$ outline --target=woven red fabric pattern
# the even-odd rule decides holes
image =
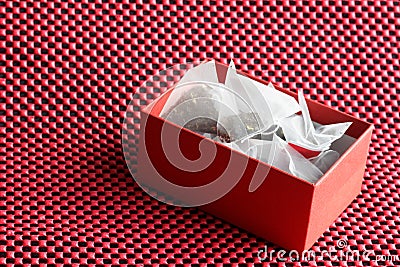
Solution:
[[[340,239],[346,240],[348,250],[369,251],[372,260],[382,255],[400,255],[399,153],[400,123],[399,117],[400,87],[399,55],[400,49],[400,1],[184,1],[183,5],[167,1],[145,1],[55,0],[51,1],[0,1],[0,264],[19,264],[110,265],[233,263],[260,263],[257,251],[267,245],[270,252],[279,248],[244,231],[197,210],[168,206],[151,199],[134,183],[124,162],[121,145],[121,127],[125,109],[135,91],[152,73],[178,62],[211,58],[227,63],[233,58],[239,69],[272,81],[292,90],[303,88],[307,96],[373,123],[375,128],[361,194],[314,245],[313,250],[319,252],[336,246]],[[275,254],[264,263],[273,266],[354,266],[397,265],[400,261],[370,262],[365,260],[333,261],[327,256],[309,261],[280,262]]]

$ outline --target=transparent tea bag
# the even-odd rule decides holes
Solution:
[[[254,132],[259,130],[261,118],[247,102],[252,101],[248,98],[243,98],[241,94],[222,84],[217,82],[217,76],[214,62],[209,62],[201,64],[187,72],[172,90],[173,90],[164,106],[160,116],[165,118],[181,126],[197,132],[217,134],[222,142],[230,142],[247,138]]]
[[[237,101],[236,106],[239,112],[243,116],[244,124],[247,126],[249,135],[245,137],[235,138],[236,139],[250,138],[250,137],[269,130],[282,118],[294,114],[301,109],[294,98],[277,90],[271,85],[267,86],[238,73],[232,61],[227,71],[225,85],[232,90],[237,97],[229,101]],[[227,118],[225,112],[220,112],[220,121],[223,121]]]
[[[319,154],[317,157],[311,158],[309,160],[324,173],[328,171],[331,166],[339,159],[340,155],[337,151],[332,150],[328,150]]]
[[[218,85],[204,82],[190,82],[188,83],[179,84],[172,89],[173,90],[165,104],[160,114],[160,116],[178,125],[186,128],[195,132],[215,134],[217,133],[217,125],[219,113],[220,97]]]
[[[313,183],[317,182],[319,178],[323,177],[323,172],[314,164],[294,149],[278,136],[274,134],[271,140],[249,139],[244,142],[234,142],[230,144],[227,144],[229,147],[277,168],[293,175],[297,177]]]
[[[314,127],[302,90],[299,90],[298,97],[302,113],[301,115],[294,115],[280,120],[279,124],[282,128],[286,141],[301,147],[314,151],[320,151],[320,152],[328,150],[333,142],[343,136],[352,123],[350,122],[341,123],[326,125],[321,125]]]

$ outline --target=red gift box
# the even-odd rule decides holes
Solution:
[[[237,226],[288,249],[294,249],[298,251],[309,249],[321,235],[354,199],[360,193],[373,126],[368,123],[315,101],[306,99],[312,120],[320,124],[330,124],[344,122],[353,122],[346,134],[354,138],[354,142],[349,146],[339,159],[324,175],[317,183],[313,184],[241,153],[174,124],[158,116],[172,91],[170,90],[141,111],[141,122],[137,173],[135,179],[162,193],[165,189],[158,181],[159,176],[174,184],[187,187],[195,187],[205,185],[215,181],[223,173],[239,181],[230,191],[220,198],[199,208]],[[200,157],[199,146],[201,142],[203,146],[212,145],[216,146],[216,154],[211,164],[204,169],[194,172],[185,171],[172,164],[166,155],[172,155],[178,151],[192,161]],[[262,184],[253,192],[248,191],[250,183],[256,170],[265,173],[266,177]],[[225,80],[227,65],[216,63],[217,74],[220,82]],[[166,146],[162,144],[161,133],[172,139],[178,138],[177,145],[170,144]],[[171,198],[179,199],[184,196],[177,192],[168,191]],[[274,84],[276,89],[296,98],[296,94],[281,88]],[[238,72],[265,85],[266,81]]]

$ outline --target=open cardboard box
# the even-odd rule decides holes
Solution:
[[[334,145],[341,152],[341,157],[324,175],[317,183],[313,184],[231,149],[216,142],[217,153],[211,165],[199,172],[189,172],[183,171],[171,164],[165,155],[165,149],[161,143],[161,129],[172,137],[179,134],[179,146],[173,149],[179,150],[189,159],[194,160],[200,156],[199,147],[200,142],[215,142],[200,135],[176,125],[158,116],[171,92],[170,90],[141,111],[141,121],[137,176],[150,187],[162,192],[164,191],[153,177],[160,175],[165,179],[175,184],[188,187],[208,184],[218,177],[225,169],[228,160],[235,160],[235,166],[241,167],[245,166],[245,170],[240,180],[232,190],[221,198],[211,203],[198,207],[205,211],[287,249],[305,250],[310,248],[321,235],[354,199],[359,194],[364,174],[365,168],[373,126],[368,123],[312,100],[306,99],[312,120],[320,124],[330,124],[342,122],[353,122],[345,136]],[[256,167],[268,175],[259,188],[253,192],[249,192],[249,185]],[[224,82],[228,66],[220,63],[216,63],[217,74],[220,82]],[[297,98],[295,94],[274,84],[276,89]],[[231,168],[230,174],[233,178],[240,173]],[[267,83],[263,80],[238,72],[262,83]],[[172,196],[179,199],[179,194]]]

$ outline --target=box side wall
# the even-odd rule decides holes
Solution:
[[[331,169],[326,174],[321,181],[317,183],[312,203],[309,226],[307,237],[307,247],[311,247],[314,243],[321,235],[337,218],[357,196],[360,192],[365,171],[366,163],[372,132],[371,126],[360,139],[356,141]]]
[[[294,250],[302,251],[305,247],[313,189],[312,185],[294,182],[281,172],[271,169],[262,185],[254,192],[248,192],[248,188],[252,177],[252,171],[246,173],[234,189],[222,198],[205,206],[199,208],[220,218],[276,244],[288,250],[296,249]],[[255,166],[249,166],[250,171]]]
[[[201,207],[202,209],[236,225],[289,249],[303,250],[311,246],[317,239],[347,206],[360,191],[371,134],[371,125],[361,120],[312,100],[306,99],[312,119],[316,122],[322,124],[329,124],[350,121],[354,123],[346,133],[359,140],[340,159],[324,178],[324,182],[314,186],[273,168],[267,178],[259,189],[254,194],[247,191],[252,175],[251,168],[255,169],[256,160],[251,161],[238,185],[228,194],[211,204]],[[224,171],[224,159],[229,158],[230,151],[226,148],[218,149],[219,155],[211,168],[204,172],[198,173],[186,173],[177,169],[160,156],[164,151],[159,149],[160,143],[157,138],[160,134],[160,127],[165,121],[158,116],[170,92],[160,101],[155,101],[151,109],[144,110],[152,114],[149,139],[152,145],[151,152],[153,160],[149,160],[149,155],[140,152],[144,149],[139,149],[139,166],[138,175],[145,178],[149,185],[157,186],[157,182],[152,178],[160,172],[170,181],[185,186],[199,186],[213,181],[213,177]],[[181,148],[186,149],[186,154],[190,157],[196,158],[198,154],[198,143],[203,138],[185,129]],[[227,66],[221,63],[215,62],[220,82],[224,82]],[[276,89],[297,98],[296,94],[275,85]],[[265,84],[268,82],[237,71],[240,73]],[[155,161],[157,164],[156,173],[153,167]],[[180,128],[171,123],[172,128]]]
[[[138,159],[139,160],[137,178],[159,192],[164,190],[154,177],[160,175],[169,181],[184,186],[200,186],[211,182],[220,176],[222,172],[227,171],[227,175],[233,179],[240,178],[239,182],[226,195],[214,202],[200,207],[200,208],[224,220],[288,249],[303,249],[304,247],[314,186],[310,184],[274,168],[269,169],[268,165],[262,164],[255,160],[221,145],[217,149],[217,154],[210,167],[203,171],[197,172],[185,172],[169,163],[163,154],[171,152],[160,147],[161,126],[164,132],[170,130],[170,135],[175,135],[179,127],[156,117],[149,115],[146,127],[141,128],[141,136]],[[203,138],[194,134],[182,128],[180,143],[181,147],[186,147],[184,154],[190,157],[198,152],[198,145]],[[255,192],[249,192],[249,185],[255,173],[262,175],[268,175],[260,187]],[[146,137],[147,151],[145,155],[144,149],[143,133]],[[233,167],[226,168],[229,160],[233,160]],[[180,147],[170,147],[166,149],[177,150]],[[172,196],[179,199],[179,192]],[[142,118],[148,117],[144,112]]]

